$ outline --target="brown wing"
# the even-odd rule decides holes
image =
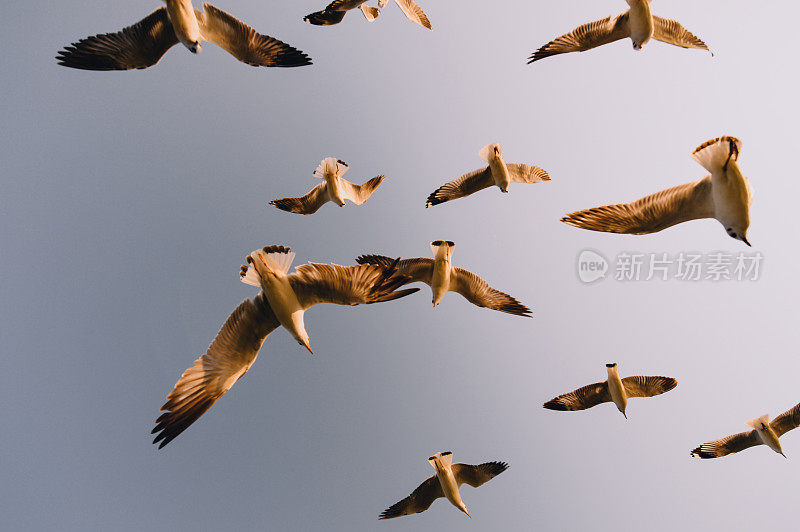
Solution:
[[[430,285],[432,276],[434,260],[427,258],[412,258],[400,260],[396,266],[398,273],[409,278],[408,283],[417,282],[423,282]],[[370,254],[360,256],[355,260],[359,264],[374,264],[388,267],[396,260],[385,256]]]
[[[779,437],[789,431],[800,426],[800,403],[791,409],[778,416],[770,423],[770,427],[774,430],[777,436]]]
[[[685,29],[681,24],[676,21],[662,18],[654,15],[653,17],[654,29],[653,38],[666,43],[685,48],[691,48],[708,50],[707,45],[700,39]]]
[[[311,64],[311,60],[301,51],[275,38],[261,34],[232,16],[210,4],[205,3],[203,12],[195,10],[201,33],[204,39],[221,47],[239,60],[252,66],[277,67],[297,67]]]
[[[428,509],[436,499],[445,496],[436,474],[425,481],[413,491],[411,495],[386,509],[380,514],[379,519],[388,519],[422,512]]]
[[[159,449],[165,446],[193,423],[233,386],[235,382],[245,374],[254,362],[264,340],[279,324],[262,292],[252,300],[246,300],[239,305],[228,318],[205,354],[198,358],[191,367],[186,370],[167,397],[167,401],[160,409],[166,412],[158,418],[152,433],[157,435],[152,443],[159,443]]]
[[[345,198],[358,205],[363,204],[374,192],[381,184],[386,176],[384,175],[379,175],[369,180],[361,185],[354,184],[342,178],[340,181]]]
[[[432,31],[432,26],[423,10],[412,0],[395,0],[395,2],[409,20],[422,26]]]
[[[650,397],[662,394],[673,389],[677,386],[677,380],[673,378],[658,376],[630,376],[622,379],[623,386],[628,397]]]
[[[347,267],[334,264],[325,264],[309,263],[297,267],[296,271],[287,277],[304,310],[319,303],[332,303],[342,305],[368,304],[393,300],[410,294],[420,290],[416,288],[394,291],[407,282],[407,278],[398,274],[394,265],[387,267],[365,264]]]
[[[156,64],[170,47],[178,43],[178,39],[168,18],[166,8],[161,7],[139,22],[118,32],[96,35],[83,39],[61,50],[56,57],[59,65],[77,69],[107,71],[114,70],[142,69]]]
[[[696,219],[714,217],[714,208],[711,193],[711,177],[707,176],[698,181],[673,187],[645,197],[630,203],[605,206],[574,212],[562,217],[561,222],[581,228],[596,231],[631,234],[645,234],[654,233],[683,222]]]
[[[284,211],[306,215],[309,215],[314,213],[329,200],[326,183],[322,182],[316,186],[304,196],[300,197],[278,199],[270,201],[270,204]]]
[[[531,310],[509,295],[492,288],[482,278],[467,270],[460,268],[452,268],[450,282],[450,289],[460,294],[475,305],[520,316],[530,317]]]
[[[610,16],[603,19],[582,25],[571,32],[560,37],[546,44],[540,48],[529,57],[528,64],[550,56],[572,52],[581,52],[607,44],[630,36],[629,20],[628,13],[626,12],[615,17]]]
[[[433,205],[437,205],[451,200],[461,198],[483,189],[493,186],[495,183],[489,167],[487,167],[465,174],[456,179],[441,186],[429,195],[426,202],[426,208]]]
[[[595,406],[599,404],[612,401],[608,388],[607,382],[601,382],[588,385],[569,393],[561,395],[543,404],[544,408],[553,410],[566,411],[571,411],[587,409]]]
[[[455,478],[459,486],[465,483],[476,488],[487,482],[496,476],[508,469],[508,463],[494,461],[476,465],[460,463],[453,464],[452,469]]]
[[[547,171],[538,167],[525,164],[511,163],[506,164],[511,182],[522,183],[534,183],[551,180]]]
[[[761,443],[756,430],[748,431],[726,437],[715,441],[705,443],[697,447],[691,452],[691,456],[704,459],[715,458],[738,452]]]

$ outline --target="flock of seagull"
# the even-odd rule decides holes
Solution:
[[[295,255],[288,246],[270,245],[249,253],[239,275],[242,282],[261,289],[253,299],[245,299],[230,315],[205,353],[186,370],[168,395],[152,434],[161,449],[194,423],[249,370],[268,334],[283,326],[301,346],[313,353],[304,320],[306,310],[317,304],[357,305],[389,302],[418,292],[419,288],[402,288],[419,281],[431,287],[433,307],[438,306],[447,292],[456,292],[476,306],[529,318],[532,311],[513,297],[492,287],[478,275],[452,265],[455,242],[435,239],[430,245],[433,256],[403,259],[374,254],[361,254],[352,266],[306,263],[289,272]],[[202,11],[194,9],[191,0],[165,0],[165,5],[122,31],[90,36],[62,49],[55,58],[61,66],[88,70],[117,70],[140,69],[155,65],[170,47],[180,42],[193,53],[201,51],[201,41],[213,42],[247,65],[273,67],[294,67],[312,64],[305,52],[257,31],[207,2]],[[586,230],[642,235],[657,232],[679,223],[702,218],[717,218],[730,237],[748,244],[750,188],[738,165],[742,142],[731,136],[722,136],[701,144],[691,155],[709,174],[698,180],[663,190],[629,203],[596,207],[567,214],[561,221]],[[528,62],[564,53],[583,51],[629,37],[636,51],[653,39],[684,48],[708,49],[707,45],[677,22],[652,15],[649,0],[626,0],[630,8],[624,13],[585,24],[537,49]],[[426,511],[437,498],[444,497],[469,517],[458,488],[465,483],[477,488],[509,468],[507,463],[495,461],[474,465],[452,462],[450,450],[427,458],[435,472],[407,497],[382,512],[380,520]],[[607,364],[607,379],[558,396],[543,405],[545,409],[564,411],[584,410],[611,401],[625,417],[628,398],[657,396],[677,387],[676,379],[659,376],[620,376],[616,364]],[[548,172],[536,166],[504,162],[501,146],[492,142],[478,152],[487,165],[442,185],[427,196],[426,208],[464,197],[494,186],[507,193],[510,183],[534,183],[550,181]],[[386,178],[381,174],[358,186],[342,178],[349,168],[342,160],[328,156],[313,173],[321,182],[303,196],[272,200],[269,204],[287,212],[311,215],[329,201],[343,207],[346,199],[359,206],[371,197]],[[700,445],[690,453],[696,458],[716,458],[762,444],[783,455],[779,437],[800,425],[800,403],[770,422],[768,414],[746,422],[752,430]],[[378,7],[366,6],[366,0],[334,0],[322,10],[308,15],[303,20],[315,25],[338,25],[348,11],[359,9],[368,21],[375,21],[389,0],[378,0]],[[413,0],[394,0],[408,19],[426,28],[433,29],[426,15]]]

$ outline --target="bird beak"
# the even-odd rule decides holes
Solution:
[[[742,239],[743,242],[750,247],[752,247],[747,238],[743,236]]]

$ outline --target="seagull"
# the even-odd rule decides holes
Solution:
[[[408,278],[408,282],[423,282],[431,286],[433,307],[437,306],[448,291],[455,291],[477,306],[530,318],[531,311],[514,298],[489,286],[483,279],[470,271],[452,266],[452,256],[455,242],[435,239],[430,245],[435,258],[415,258],[400,260],[396,266],[400,274]],[[368,254],[359,256],[355,261],[360,264],[372,264],[388,267],[394,264],[394,259],[381,255]]]
[[[503,192],[508,192],[509,183],[535,183],[550,180],[549,174],[543,169],[525,164],[505,163],[502,157],[502,147],[497,143],[492,143],[480,149],[479,156],[488,163],[488,166],[463,175],[458,178],[443,185],[430,194],[426,202],[426,208],[435,205],[470,195],[480,190],[496,185]]]
[[[593,208],[568,214],[560,221],[587,230],[641,235],[658,232],[674,225],[695,219],[714,218],[722,224],[729,236],[751,246],[746,236],[750,222],[749,210],[752,200],[748,179],[743,176],[737,163],[741,148],[741,141],[729,135],[706,141],[693,152],[692,157],[711,174],[702,179],[667,189],[626,204],[619,204]]]
[[[428,509],[435,500],[441,497],[445,497],[461,511],[471,517],[461,497],[459,490],[460,486],[466,483],[473,487],[479,487],[504,471],[509,467],[507,463],[494,461],[476,465],[460,463],[452,464],[452,451],[445,451],[428,458],[429,462],[437,473],[425,481],[418,487],[409,496],[380,513],[379,519],[388,519],[422,512]]]
[[[396,290],[408,280],[398,273],[394,266],[382,267],[360,265],[348,267],[332,264],[311,263],[298,266],[295,272],[287,274],[295,254],[287,246],[269,246],[252,252],[246,259],[249,265],[241,267],[241,282],[260,287],[261,291],[253,300],[245,299],[230,315],[204,355],[200,356],[181,376],[161,409],[164,413],[156,421],[152,434],[157,434],[153,443],[159,443],[160,450],[193,423],[233,386],[252,366],[265,339],[271,332],[283,325],[298,342],[312,353],[308,334],[304,324],[304,312],[312,306],[321,303],[333,303],[341,305],[369,304],[394,300],[413,293],[416,289]]]
[[[608,377],[606,381],[588,385],[571,392],[561,395],[545,403],[544,408],[553,410],[566,411],[584,410],[606,402],[614,402],[620,412],[628,419],[625,412],[628,398],[639,397],[650,397],[662,394],[678,386],[675,378],[659,376],[635,376],[620,378],[616,362],[606,364]]]
[[[777,453],[786,457],[782,450],[779,439],[783,434],[800,426],[800,404],[778,416],[770,423],[768,413],[745,423],[754,430],[743,432],[714,441],[702,444],[691,452],[691,456],[704,459],[715,458],[738,452],[753,446],[764,444]]]
[[[201,51],[201,40],[211,42],[221,47],[242,62],[254,66],[277,67],[295,67],[312,64],[306,54],[287,44],[269,36],[260,34],[234,17],[210,4],[205,3],[202,12],[193,8],[191,0],[165,0],[166,7],[160,7],[139,22],[118,32],[96,35],[81,40],[61,50],[56,57],[59,65],[84,70],[119,70],[142,69],[155,65],[172,46],[180,42],[194,54]]]
[[[340,23],[343,19],[347,11],[359,8],[367,20],[371,22],[375,20],[380,14],[380,9],[366,5],[367,0],[333,0],[324,10],[309,14],[303,20],[313,25],[334,25]]]
[[[628,10],[621,14],[585,24],[541,47],[529,57],[528,64],[550,56],[571,52],[581,52],[627,38],[632,40],[634,50],[639,51],[651,38],[680,47],[700,49],[708,51],[707,45],[701,40],[681,26],[677,21],[666,19],[653,15],[650,10],[650,0],[626,0],[629,6]]]
[[[343,207],[345,198],[359,206],[365,202],[381,184],[386,176],[380,175],[373,178],[361,185],[356,185],[342,178],[348,169],[347,163],[332,157],[323,159],[313,175],[323,181],[302,197],[277,199],[269,203],[284,211],[307,215],[315,213],[321,206],[330,201]]]

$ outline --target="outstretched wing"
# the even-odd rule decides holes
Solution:
[[[592,22],[580,26],[568,34],[563,35],[541,47],[529,57],[528,64],[550,56],[572,52],[581,52],[607,44],[630,36],[629,17],[627,12],[615,17],[611,16]]]
[[[412,258],[400,260],[396,266],[398,273],[409,278],[408,283],[415,282],[423,282],[430,285],[433,271],[434,260],[427,258]],[[360,255],[355,261],[359,264],[374,264],[389,267],[396,260],[389,257],[371,254]]]
[[[278,199],[270,201],[270,204],[284,211],[307,215],[313,214],[330,199],[327,193],[327,187],[325,181],[316,186],[304,196],[300,197]]]
[[[511,182],[522,183],[535,183],[545,181],[551,181],[548,172],[538,167],[525,164],[511,163],[507,163],[506,167],[508,171]]]
[[[653,38],[666,43],[685,48],[691,48],[709,50],[706,44],[700,39],[688,31],[677,21],[662,18],[654,15],[653,17],[654,29]]]
[[[56,57],[59,65],[77,69],[106,71],[117,70],[142,69],[156,64],[170,47],[178,43],[178,39],[168,18],[166,8],[161,7],[139,22],[118,32],[96,35],[83,39],[61,50]]]
[[[380,514],[379,519],[388,519],[422,512],[428,509],[436,499],[445,496],[436,474],[425,481],[413,491],[411,495],[391,506]]]
[[[339,179],[344,197],[349,200],[358,205],[360,205],[368,199],[380,185],[386,176],[384,175],[379,175],[369,180],[361,185],[354,184],[342,178]]]
[[[412,0],[395,0],[395,2],[409,20],[422,26],[432,31],[432,26],[423,10]]]
[[[531,310],[509,295],[492,288],[479,276],[467,270],[460,268],[452,268],[450,282],[450,289],[460,294],[475,305],[520,316],[530,317]]]
[[[453,464],[452,471],[459,486],[465,483],[476,488],[487,482],[496,476],[508,469],[508,464],[504,462],[493,461],[477,465],[473,465],[461,463]]]
[[[264,338],[280,325],[262,292],[252,300],[248,299],[241,303],[228,318],[205,354],[198,358],[191,367],[186,370],[167,397],[167,401],[160,409],[166,412],[158,418],[152,433],[157,435],[152,443],[159,443],[159,449],[165,446],[193,423],[233,386],[236,381],[244,375],[255,361]]]
[[[631,234],[645,234],[657,232],[682,222],[714,216],[714,207],[711,192],[711,177],[707,176],[701,180],[673,187],[645,197],[630,203],[597,207],[571,213],[561,218],[562,222],[581,228],[596,231]]]
[[[677,386],[677,380],[673,378],[658,376],[630,376],[622,379],[623,386],[628,397],[650,397],[662,394],[673,389]]]
[[[791,409],[778,416],[770,423],[770,427],[774,430],[777,436],[779,437],[789,431],[800,426],[800,403]]]
[[[599,404],[612,401],[608,388],[607,382],[599,382],[582,387],[574,391],[559,396],[543,404],[544,408],[553,410],[566,411],[584,410],[595,406]]]
[[[281,41],[269,36],[258,33],[254,29],[227,13],[206,2],[203,12],[195,10],[201,33],[204,39],[221,47],[239,60],[252,66],[279,67],[297,67],[311,64],[311,60],[301,51]]]
[[[691,456],[704,459],[715,458],[738,452],[761,443],[756,431],[752,430],[748,432],[744,432],[733,435],[714,441],[705,443],[696,448],[691,452]]]
[[[342,305],[368,304],[393,300],[414,293],[420,289],[395,290],[407,282],[407,278],[397,273],[394,265],[387,267],[365,264],[347,267],[334,264],[326,264],[308,263],[297,267],[296,271],[287,277],[304,310],[318,303],[332,303]]]
[[[437,205],[451,200],[461,198],[483,189],[493,186],[495,183],[489,167],[488,166],[463,175],[456,179],[441,186],[429,195],[426,202],[426,208],[433,205]]]

